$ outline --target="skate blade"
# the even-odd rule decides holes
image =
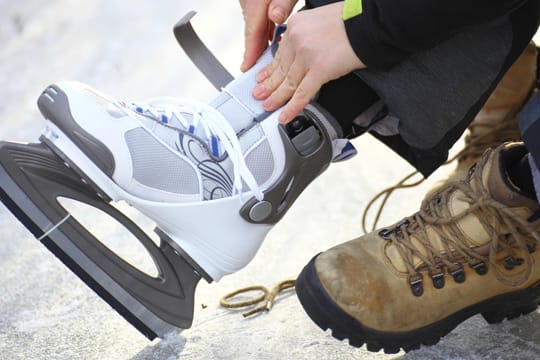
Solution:
[[[161,236],[161,243],[159,247],[132,221],[97,195],[95,191],[44,144],[19,144],[0,142],[0,199],[28,230],[66,265],[73,272],[139,331],[152,341],[156,337],[162,338],[167,334],[180,328],[190,328],[193,317],[194,292],[200,276],[179,252],[171,247],[168,241]],[[58,202],[59,198],[72,199],[90,205],[112,217],[133,234],[151,255],[159,274],[155,278],[137,269],[118,256],[89,232]]]

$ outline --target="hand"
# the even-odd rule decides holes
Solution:
[[[287,19],[298,0],[240,0],[240,4],[242,8],[245,25],[245,46],[244,59],[241,67],[241,71],[246,71],[253,66],[268,46],[268,42],[272,35],[276,23],[281,25]]]
[[[342,18],[343,1],[309,10],[301,11],[291,17],[288,22],[286,31],[281,40],[273,62],[260,71],[257,76],[258,85],[253,89],[253,95],[256,99],[265,100],[263,104],[266,111],[274,111],[290,100],[281,113],[279,119],[280,123],[288,123],[304,108],[320,89],[323,84],[347,74],[354,70],[366,67],[355,53],[351,46],[347,36]]]

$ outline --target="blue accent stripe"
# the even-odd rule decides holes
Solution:
[[[212,153],[215,157],[218,157],[219,155],[219,151],[218,140],[216,136],[212,135],[211,137],[211,141]]]

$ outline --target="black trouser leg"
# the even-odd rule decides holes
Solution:
[[[352,138],[362,134],[359,130],[353,126],[353,120],[373,104],[380,99],[373,90],[359,78],[355,74],[351,73],[339,79],[329,82],[322,87],[318,96],[317,102],[330,112],[341,126],[345,137]]]

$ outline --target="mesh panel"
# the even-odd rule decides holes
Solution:
[[[263,183],[269,179],[274,169],[274,162],[270,146],[267,140],[265,140],[254,149],[250,152],[246,158],[246,163],[248,167],[254,176],[256,181],[259,185]]]
[[[174,193],[189,194],[199,194],[199,188],[198,180],[194,169],[185,161],[179,158],[161,144],[142,128],[137,128],[126,133],[125,137],[132,157],[134,177],[138,182],[144,185],[161,190]]]

